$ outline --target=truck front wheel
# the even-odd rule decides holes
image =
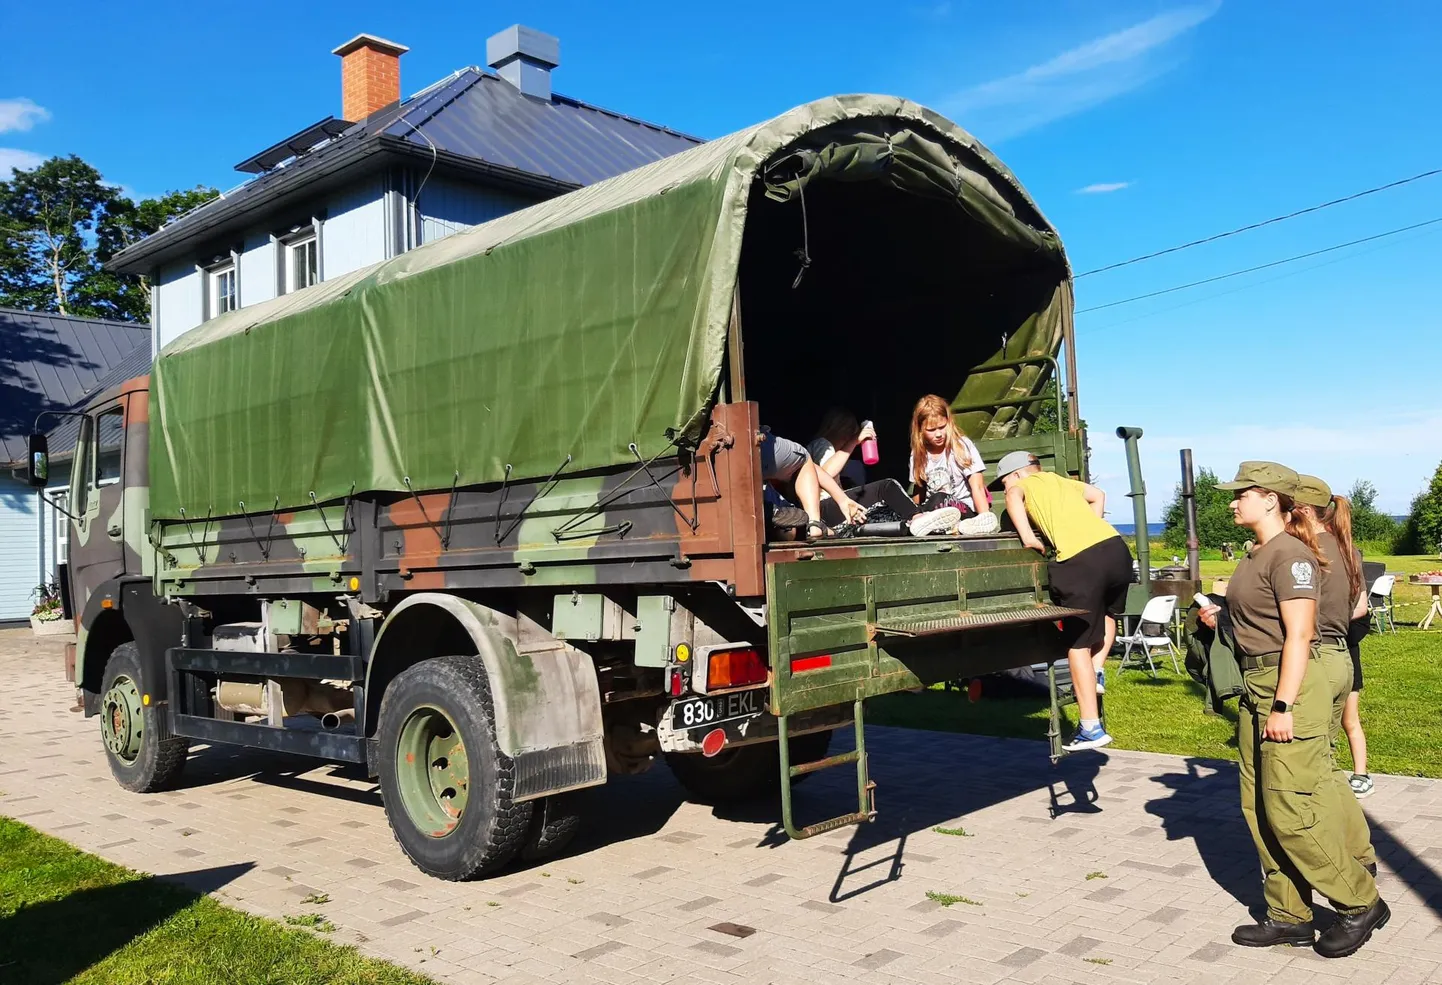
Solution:
[[[123,788],[138,793],[156,792],[172,786],[182,772],[189,750],[189,739],[171,736],[165,711],[159,704],[151,702],[136,642],[126,642],[112,651],[104,671],[99,715],[104,745],[112,773]]]
[[[775,741],[725,749],[715,757],[708,758],[698,753],[666,753],[666,761],[676,778],[689,794],[701,801],[716,804],[731,803],[757,799],[778,793],[780,780],[779,751]],[[826,756],[832,736],[831,730],[793,736],[789,741],[789,751],[793,766],[814,761]],[[794,784],[807,777],[799,777]]]
[[[429,875],[448,880],[469,880],[506,865],[522,847],[530,830],[532,804],[514,802],[514,765],[498,746],[489,681],[478,657],[450,656],[423,661],[398,675],[385,691],[379,715],[380,783],[388,821],[398,843],[416,866]]]

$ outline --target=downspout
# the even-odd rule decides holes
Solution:
[[[1144,481],[1141,469],[1138,442],[1143,433],[1140,428],[1128,427],[1118,427],[1116,433],[1126,444],[1130,491],[1128,495],[1133,504],[1136,535],[1136,551],[1138,567],[1138,580],[1144,586],[1150,584],[1150,556]]]

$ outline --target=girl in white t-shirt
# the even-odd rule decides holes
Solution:
[[[964,525],[962,533],[990,533],[999,529],[999,522],[989,508],[990,502],[985,486],[985,465],[975,444],[963,434],[953,420],[948,402],[936,395],[927,395],[918,402],[913,413],[911,433],[911,458],[909,478],[917,489],[916,502],[931,510],[951,505],[962,511]]]

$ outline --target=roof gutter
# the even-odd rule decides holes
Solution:
[[[293,165],[271,186],[248,194],[244,189],[231,198],[217,200],[186,221],[160,231],[121,251],[104,266],[116,273],[146,274],[163,262],[168,261],[233,228],[244,226],[325,184],[332,183],[341,173],[360,168],[378,155],[434,164],[450,172],[482,179],[490,184],[518,192],[552,197],[577,189],[577,184],[494,164],[474,157],[420,145],[402,137],[382,133],[330,155]]]

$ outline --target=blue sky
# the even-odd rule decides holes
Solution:
[[[46,6],[10,4],[0,11],[0,35],[12,40],[0,69],[0,173],[52,154],[77,153],[139,195],[203,183],[225,188],[240,182],[233,163],[339,108],[339,63],[329,49],[362,30],[411,46],[402,63],[402,87],[408,95],[464,65],[483,63],[486,36],[518,20],[562,38],[557,91],[706,137],[715,137],[828,93],[870,91],[907,96],[945,112],[986,142],[1010,165],[1061,233],[1079,272],[1441,166],[1442,7],[1419,0],[1383,4],[1199,2],[977,2],[733,4],[497,2],[439,8],[374,2],[247,4],[241,16],[168,1],[135,6],[79,0],[67,7],[73,27],[58,33]],[[1141,425],[1152,515],[1159,515],[1177,478],[1177,449],[1195,448],[1198,463],[1224,473],[1246,458],[1277,458],[1344,488],[1359,476],[1376,482],[1384,508],[1401,512],[1442,458],[1441,224],[1421,230],[1198,289],[1078,316],[1081,408],[1092,429],[1093,467],[1117,520],[1130,520],[1118,424]],[[1442,175],[1244,236],[1078,281],[1078,308],[1098,305],[1442,216]]]

